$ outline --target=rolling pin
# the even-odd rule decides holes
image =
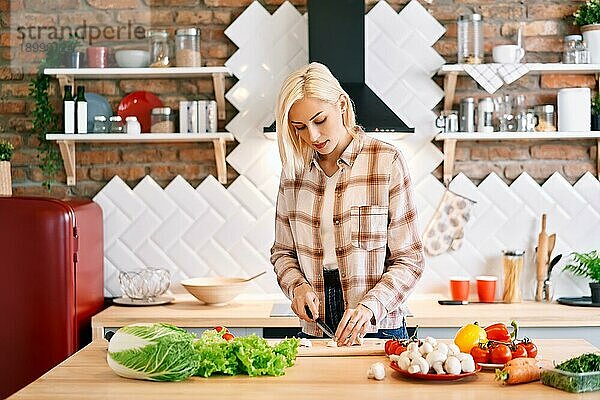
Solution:
[[[538,242],[536,256],[536,274],[537,284],[535,298],[536,301],[543,301],[543,297],[544,282],[546,278],[548,258],[548,236],[546,232],[546,214],[542,214],[542,221],[541,230],[538,236]]]

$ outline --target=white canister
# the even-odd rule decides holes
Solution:
[[[589,88],[566,88],[558,91],[558,130],[565,132],[586,132],[591,130],[591,92]]]
[[[136,116],[130,116],[126,117],[126,125],[125,129],[127,134],[132,134],[134,135],[141,134],[141,126]]]

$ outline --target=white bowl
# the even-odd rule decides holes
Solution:
[[[117,63],[119,67],[126,68],[136,68],[147,67],[149,64],[150,56],[148,51],[142,50],[118,50],[115,54],[115,58]]]
[[[243,278],[208,277],[201,278],[192,278],[180,282],[183,287],[191,294],[199,300],[207,304],[224,304],[232,300],[244,290],[248,282]]]

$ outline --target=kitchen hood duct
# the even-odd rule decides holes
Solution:
[[[364,0],[308,0],[309,49],[309,60],[322,63],[328,67],[341,84],[355,104],[357,123],[363,127],[366,132],[388,131],[403,132],[414,132],[414,129],[408,127],[365,83],[365,9]]]

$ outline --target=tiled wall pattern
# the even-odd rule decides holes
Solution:
[[[93,199],[103,207],[105,222],[105,288],[107,296],[119,296],[118,271],[145,265],[161,265],[172,271],[174,281],[193,276],[217,275],[230,276],[239,275],[248,276],[262,269],[272,270],[268,257],[273,238],[274,206],[280,168],[276,142],[263,137],[262,127],[273,122],[273,107],[279,84],[288,72],[307,62],[307,19],[286,1],[272,16],[257,2],[253,2],[225,32],[240,49],[226,62],[240,81],[227,93],[227,99],[240,111],[227,127],[240,143],[229,155],[227,161],[241,174],[227,189],[210,176],[195,189],[178,176],[164,190],[148,176],[132,190],[117,176]],[[426,272],[417,289],[418,293],[446,293],[448,276],[491,274],[501,276],[501,249],[525,247],[527,256],[523,282],[524,295],[530,298],[533,281],[533,256],[541,212],[548,213],[548,231],[558,233],[555,254],[600,248],[600,182],[589,173],[572,186],[557,173],[541,186],[524,173],[508,187],[497,175],[492,174],[477,187],[463,175],[456,176],[449,189],[477,200],[473,218],[467,226],[465,240],[460,250],[428,258]],[[395,143],[403,152],[409,163],[420,215],[421,231],[425,228],[446,188],[430,173],[441,163],[442,155],[431,142],[435,135],[433,107],[441,100],[444,92],[430,79],[444,61],[430,46],[444,33],[443,27],[415,0],[398,13],[382,0],[366,16],[366,82],[405,122],[415,127],[415,134]],[[586,282],[561,272],[562,260],[553,273],[557,295],[580,295],[588,292]],[[248,292],[275,294],[280,293],[273,272],[252,282]]]

